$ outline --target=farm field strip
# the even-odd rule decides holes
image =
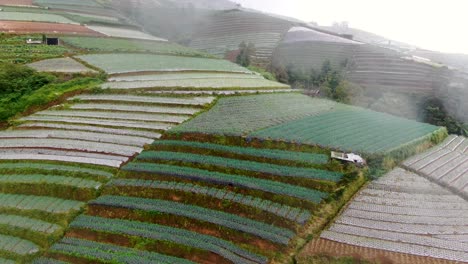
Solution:
[[[0,15],[0,20],[11,21],[26,21],[45,22],[56,23],[69,24],[73,24],[77,25],[79,24],[66,18],[62,16],[53,14],[43,14],[35,13],[13,12],[1,12]]]
[[[103,104],[91,103],[84,103],[80,104],[75,104],[69,107],[70,109],[77,110],[103,110],[123,112],[130,112],[153,113],[166,114],[187,115],[191,115],[195,114],[201,110],[197,108],[183,107],[154,106],[140,106],[134,105],[112,104],[107,104],[101,103]]]
[[[225,98],[221,98],[215,106],[208,112],[204,113],[189,121],[171,130],[170,132],[197,133],[223,134],[230,135],[240,135],[266,127],[301,118],[308,116],[316,115],[320,113],[329,111],[336,107],[336,103],[326,100],[311,98],[307,96],[298,94],[274,94],[270,95],[257,95]]]
[[[53,122],[73,124],[77,124],[92,125],[114,127],[123,127],[129,129],[145,129],[157,131],[170,129],[172,127],[170,124],[158,122],[142,122],[126,120],[125,121],[109,120],[94,118],[83,118],[52,116],[38,116],[34,115],[32,116],[26,117],[19,119],[22,121],[28,121]]]
[[[321,237],[330,240],[359,247],[370,248],[457,261],[468,261],[468,244],[462,238],[468,234],[468,205],[465,200],[458,196],[447,192],[436,192],[445,189],[416,174],[397,168],[384,176],[359,193],[342,214],[328,230],[323,232]],[[408,175],[409,183],[420,187],[428,192],[413,193],[412,189],[395,191],[389,191],[381,189],[377,190],[372,187],[382,185],[394,186],[397,184],[403,187],[407,184],[405,180]]]
[[[58,4],[59,5],[63,4],[79,6],[80,6],[101,7],[102,6],[95,1],[91,0],[69,0],[65,1],[61,0],[34,0],[33,3],[40,6],[45,6],[54,5]]]
[[[261,256],[256,255],[242,249],[227,241],[217,238],[181,229],[164,226],[133,221],[110,219],[88,216],[79,216],[71,225],[72,228],[78,228],[87,229],[110,233],[124,234],[143,237],[160,241],[168,241],[195,248],[199,248],[216,253],[235,263],[266,263],[267,259]]]
[[[401,118],[357,108],[345,108],[335,111],[327,112],[320,114],[264,129],[250,134],[251,137],[264,139],[283,140],[312,144],[317,144],[321,146],[368,153],[380,153],[392,150],[412,141],[429,135],[441,128],[430,125],[415,122]],[[364,146],[362,142],[367,142]]]
[[[15,215],[7,214],[0,214],[0,225],[5,226],[5,225],[10,226],[14,228],[27,229],[34,232],[38,232],[48,234],[52,234],[62,229],[62,227],[56,224],[51,223],[32,218]]]
[[[90,202],[90,205],[99,205],[121,207],[136,210],[141,210],[149,212],[158,212],[164,214],[170,214],[216,224],[222,226],[235,230],[248,233],[271,241],[275,243],[288,244],[289,241],[295,234],[290,230],[269,225],[257,221],[231,214],[196,206],[161,200],[119,196],[102,196]]]
[[[0,31],[5,32],[19,34],[57,34],[71,34],[75,35],[96,36],[101,36],[101,34],[89,29],[84,26],[72,24],[62,24],[43,22],[37,22],[15,21],[0,21]]]
[[[0,185],[5,184],[45,184],[47,185],[52,184],[65,186],[69,186],[79,188],[89,188],[98,189],[101,187],[101,183],[96,181],[78,178],[72,177],[59,176],[51,175],[37,175],[39,174],[31,175],[23,175],[19,174],[13,175],[0,175]]]
[[[132,82],[128,81],[122,82],[110,82],[103,84],[103,89],[121,89],[125,90],[132,89],[156,88],[154,89],[175,88],[185,89],[190,88],[196,89],[199,88],[222,89],[228,88],[247,89],[256,89],[288,88],[290,86],[264,79],[233,79],[221,78],[217,79],[213,78],[214,79],[195,79],[169,80],[147,81],[136,81]]]
[[[171,123],[179,124],[190,118],[190,115],[182,116],[167,115],[161,114],[149,114],[129,113],[125,113],[112,111],[84,111],[62,110],[58,111],[54,110],[48,110],[36,113],[35,115],[40,116],[67,117],[77,117],[86,118],[105,119],[108,121],[112,119],[123,121],[129,120],[134,121],[152,122]]]
[[[170,43],[166,41],[150,41],[140,40],[136,41],[133,39],[111,38],[107,37],[94,38],[88,37],[63,37],[62,40],[67,44],[81,49],[85,49],[92,52],[141,52],[172,55],[202,57],[208,57],[212,56],[202,52],[173,43]]]
[[[78,156],[62,155],[42,154],[30,153],[32,154],[22,153],[21,154],[15,153],[2,153],[1,160],[23,160],[46,161],[59,161],[79,163],[98,165],[107,166],[117,168],[119,168],[123,162],[123,161],[101,158],[93,158]]]
[[[115,54],[95,54],[78,56],[78,58],[105,71],[109,74],[134,73],[139,72],[170,72],[193,71],[225,72],[242,73],[251,73],[249,70],[230,62],[224,60],[216,59],[198,58],[145,54],[117,53]]]
[[[3,160],[3,155],[6,157],[10,156],[21,155],[34,155],[32,156],[47,155],[61,157],[67,157],[79,159],[80,158],[85,158],[101,160],[118,161],[122,162],[128,159],[128,157],[124,156],[113,155],[98,153],[83,152],[71,150],[40,148],[24,148],[18,147],[20,148],[11,148],[5,149],[1,151]]]
[[[33,122],[29,122],[18,126],[19,128],[30,129],[52,129],[71,130],[89,132],[106,133],[110,135],[119,135],[130,136],[141,137],[149,139],[156,139],[160,138],[161,134],[149,131],[137,130],[123,129],[125,128],[118,129],[102,127],[95,126],[77,125],[70,124],[50,123]]]
[[[258,79],[260,80],[265,79],[261,76],[256,74],[245,74],[229,73],[231,74],[223,73],[168,73],[164,74],[149,74],[143,75],[113,76],[108,79],[111,82],[126,82],[149,81],[159,81],[182,80],[205,79]]]
[[[206,164],[228,168],[250,171],[286,177],[293,177],[328,181],[333,182],[337,182],[341,180],[343,175],[340,173],[310,168],[301,168],[289,166],[276,165],[272,164],[224,158],[216,156],[202,155],[178,152],[160,151],[145,151],[140,154],[137,159],[139,161],[175,161],[193,164]]]
[[[296,208],[272,202],[271,201],[244,195],[233,192],[220,189],[205,187],[200,186],[188,183],[166,182],[151,181],[134,179],[130,179],[126,180],[122,179],[112,180],[108,185],[110,186],[131,187],[141,187],[155,189],[169,190],[190,192],[213,197],[223,200],[239,203],[257,208],[261,210],[270,212],[290,220],[296,221],[301,224],[304,224],[311,216],[310,212]]]
[[[43,257],[38,257],[40,258],[35,258],[33,262],[31,263],[36,264],[70,264],[70,262],[67,262],[59,260]]]
[[[139,163],[131,163],[121,168],[125,171],[147,173],[154,173],[164,175],[169,175],[174,177],[178,177],[182,179],[189,179],[203,181],[210,183],[214,183],[222,185],[232,185],[248,189],[259,190],[275,194],[284,195],[301,199],[315,203],[320,203],[322,199],[328,196],[327,194],[319,191],[302,187],[269,180],[258,179],[250,177],[214,172],[191,168],[159,164],[137,162]]]
[[[8,163],[2,162],[4,163],[0,163],[0,171],[20,171],[26,169],[26,170],[43,171],[49,171],[75,173],[79,173],[97,176],[107,179],[113,178],[113,174],[109,172],[101,170],[66,165],[62,165],[50,163],[42,163],[22,162]]]
[[[132,156],[137,153],[141,152],[141,148],[107,143],[102,143],[98,144],[87,141],[72,140],[60,139],[30,139],[24,138],[26,139],[5,139],[1,140],[0,145],[0,149],[11,148],[46,148],[57,149],[87,152],[104,153],[125,156]]]
[[[126,145],[138,147],[142,147],[146,144],[149,144],[153,142],[151,139],[133,136],[112,135],[101,133],[86,132],[71,130],[44,130],[17,130],[13,133],[14,132],[0,132],[0,138],[45,138],[68,139],[72,139],[89,141],[118,144],[121,145]]]
[[[370,248],[386,250],[396,252],[439,258],[458,261],[466,261],[467,257],[465,253],[449,250],[440,249],[436,249],[432,247],[416,245],[404,243],[378,239],[374,239],[365,237],[349,235],[330,231],[323,231],[322,238],[328,239],[339,242],[343,243],[347,243],[349,241],[354,241],[353,245]]]
[[[195,263],[187,260],[186,260],[155,253],[122,247],[104,243],[93,242],[91,241],[66,237],[51,247],[49,252],[66,256],[79,257],[96,261],[100,260],[105,261],[112,259],[116,261],[127,263],[156,263],[191,264]]]
[[[6,194],[0,193],[0,211],[7,210],[30,211],[40,211],[49,213],[54,214],[60,214],[67,213],[71,211],[79,212],[85,203],[76,201],[43,196],[20,195],[10,194]]]
[[[273,149],[262,149],[258,148],[246,147],[231,146],[218,144],[197,142],[195,141],[187,141],[165,140],[158,141],[154,141],[152,145],[156,147],[163,146],[184,147],[188,147],[198,149],[215,151],[219,151],[241,155],[258,157],[275,159],[282,160],[287,160],[306,163],[309,164],[326,164],[329,160],[328,156],[324,154],[320,154],[303,152],[297,152]]]
[[[95,70],[88,68],[80,63],[70,58],[59,58],[55,59],[49,59],[36,62],[27,65],[33,68],[38,71],[43,72],[52,72],[73,73],[96,72]]]
[[[138,30],[129,29],[114,27],[103,26],[91,25],[87,25],[86,27],[92,30],[100,33],[107,36],[112,37],[124,38],[137,39],[147,40],[158,41],[162,41],[166,42],[167,40],[165,39],[156,37]]]
[[[466,198],[468,197],[468,155],[465,151],[465,146],[468,139],[460,136],[451,136],[445,140],[442,144],[403,162],[404,167],[416,172],[421,175],[430,179],[441,185],[445,186]]]
[[[179,105],[202,106],[211,103],[216,97],[202,97],[182,98],[160,97],[146,96],[124,95],[105,95],[82,95],[76,96],[70,99],[71,100],[77,99],[81,101],[107,101],[118,102],[141,103],[166,104],[169,105]]]
[[[5,251],[22,256],[31,255],[35,254],[39,252],[39,247],[33,243],[29,241],[10,236],[2,235],[0,233],[0,251]]]
[[[294,93],[301,92],[301,90],[293,89],[275,89],[271,90],[267,89],[253,90],[243,90],[245,89],[239,90],[200,90],[172,90],[152,91],[148,91],[145,93],[156,94],[163,94],[186,95],[225,95],[248,94],[253,94],[274,93]]]

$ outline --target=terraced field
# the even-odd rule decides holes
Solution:
[[[292,27],[285,36],[275,51],[272,62],[276,65],[280,65],[284,66],[293,65],[299,69],[305,70],[306,72],[312,69],[317,70],[321,69],[325,61],[329,61],[333,67],[337,69],[351,59],[356,48],[360,46],[362,43],[327,34],[310,29],[301,27]]]
[[[171,130],[170,133],[213,134],[230,136],[237,135],[244,135],[251,139],[271,140],[285,142],[294,142],[302,144],[317,145],[327,148],[355,151],[371,154],[386,153],[411,144],[430,139],[432,134],[443,133],[441,128],[359,108],[347,106],[320,99],[314,99],[303,95],[289,94],[287,95],[263,95],[226,98],[221,99],[211,110],[198,116],[194,119]]]
[[[264,61],[269,59],[282,37],[294,23],[283,19],[264,14],[242,10],[231,10],[229,11],[219,12],[206,19],[207,22],[201,27],[199,32],[196,32],[193,40],[190,45],[191,47],[224,57],[226,51],[238,50],[239,44],[243,41],[247,43],[253,43],[256,48],[255,60]]]
[[[17,159],[11,162],[0,161],[0,262],[5,263],[18,263],[13,260],[23,263],[28,261],[42,253],[57,240],[62,236],[67,225],[83,208],[88,200],[96,198],[98,189],[113,175],[114,171],[106,168],[75,163],[21,161]],[[0,150],[0,158],[4,157],[4,150]]]
[[[70,58],[58,58],[56,59],[50,59],[28,64],[28,66],[38,71],[45,72],[53,72],[74,73],[97,72],[91,69],[76,61]]]
[[[442,128],[397,117],[386,114],[354,107],[338,106],[335,111],[325,112],[314,116],[308,117],[263,129],[249,134],[250,137],[282,141],[299,142],[307,144],[316,144],[324,147],[371,154],[380,153],[386,153],[425,138],[430,139],[433,133],[438,133]]]
[[[170,263],[192,263],[269,263],[270,259],[275,257],[275,252],[287,248],[296,233],[312,218],[312,213],[320,207],[328,197],[347,183],[343,182],[344,172],[326,170],[329,156],[316,153],[222,145],[210,143],[159,140],[155,142],[132,162],[124,166],[118,178],[113,180],[104,188],[102,196],[90,202],[87,213],[77,218],[71,225],[64,239],[53,246],[46,256],[72,262],[87,260],[101,262],[107,259],[121,259],[125,255],[137,261],[136,255],[142,258],[157,256],[166,259],[174,258]],[[137,249],[131,249],[140,244]]]
[[[106,36],[111,37],[125,38],[132,39],[138,39],[147,40],[158,41],[162,41],[166,42],[168,40],[160,38],[159,38],[143,32],[136,29],[130,29],[119,27],[98,26],[94,25],[87,25],[87,28],[100,33]]]
[[[348,254],[366,256],[365,251],[361,248],[368,248],[447,260],[463,262],[468,261],[468,249],[466,237],[468,222],[468,204],[464,199],[431,182],[416,174],[398,168],[363,189],[343,213],[328,230],[322,233],[321,239],[329,240],[358,247],[347,247]],[[317,243],[313,243],[306,247],[305,252],[310,251],[332,254],[336,252],[332,247],[316,250]],[[387,252],[385,257],[396,262],[401,255],[396,254],[393,256]],[[426,259],[425,263],[437,263],[433,260]]]
[[[27,13],[24,12],[1,12],[0,15],[0,20],[11,21],[25,21],[48,22],[53,23],[72,24],[77,24],[77,23],[66,18],[58,15],[52,14]]]
[[[352,66],[349,76],[350,80],[368,89],[406,93],[432,94],[434,90],[441,86],[441,83],[443,83],[445,74],[443,69],[426,64],[416,62],[411,60],[403,59],[403,55],[394,51],[382,48],[374,47],[367,45],[361,45],[356,50],[353,57],[350,61]]]
[[[97,54],[78,56],[78,58],[105,71],[110,74],[116,74],[142,72],[170,72],[199,71],[220,72],[251,73],[249,70],[232,63],[222,60],[215,59],[195,58],[160,55],[140,54],[134,54],[121,53],[117,54]]]
[[[128,39],[112,38],[79,37],[65,37],[61,39],[67,44],[77,48],[84,49],[91,52],[140,52],[160,54],[175,55],[199,57],[209,57],[209,55],[177,44],[160,41],[136,41]]]
[[[0,39],[0,62],[19,63],[28,63],[40,60],[52,58],[61,57],[67,54],[73,54],[74,52],[72,49],[61,46],[30,45],[25,44],[28,38],[42,38],[38,35],[31,35],[29,36],[5,36]]]
[[[204,113],[187,123],[172,129],[171,132],[218,134],[235,135],[241,135],[274,125],[331,110],[336,104],[330,101],[311,98],[303,95],[295,94],[290,94],[286,95],[259,95],[242,97],[222,98],[218,102],[209,112]]]
[[[428,179],[446,187],[468,199],[468,139],[463,137],[451,136],[443,143],[426,152],[406,160],[403,164],[404,167],[428,178]]]

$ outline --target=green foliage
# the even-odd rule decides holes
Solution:
[[[449,115],[444,106],[442,101],[437,98],[432,98],[425,103],[424,110],[424,122],[439,126],[443,126],[447,128],[448,132],[451,134],[455,134],[464,136],[468,136],[468,127]]]
[[[25,44],[27,39],[36,39],[41,40],[43,35],[11,35],[0,33],[0,63],[8,63],[23,64],[45,59],[60,57],[64,56],[66,54],[73,54],[74,52],[72,49],[62,46],[34,45]]]
[[[260,67],[255,66],[251,65],[247,67],[250,70],[254,72],[260,73],[265,79],[273,81],[277,81],[277,80],[274,74]]]
[[[246,67],[250,66],[251,62],[251,58],[255,55],[256,49],[255,51],[255,46],[253,43],[249,43],[247,44],[243,41],[244,42],[240,43],[239,48],[240,53],[239,54],[236,58],[236,63],[244,67]]]
[[[112,52],[116,51],[121,52],[146,52],[158,54],[179,55],[183,56],[212,58],[213,56],[196,50],[179,45],[174,43],[157,41],[134,40],[115,38],[77,37],[65,37],[61,39],[68,44],[81,49],[85,49],[89,51],[102,52]]]
[[[33,108],[45,108],[52,102],[59,99],[66,94],[86,89],[91,89],[102,82],[100,79],[91,77],[79,77],[63,83],[59,83],[53,82],[43,86],[38,87],[34,91],[25,87],[19,90],[23,91],[22,93],[17,91],[0,99],[0,121],[6,121],[10,118],[20,113],[31,110]],[[18,76],[18,83],[23,84],[21,80],[24,76]],[[39,78],[37,76],[35,80],[45,80],[40,78]]]
[[[29,93],[42,87],[43,86],[52,82],[55,80],[55,76],[45,73],[39,73],[29,67],[7,63],[3,64],[0,64],[0,95],[3,101],[9,100],[16,101],[20,97],[25,94]]]
[[[162,151],[145,151],[138,156],[138,160],[149,160],[176,161],[185,162],[193,164],[197,164],[210,165],[236,169],[243,170],[252,171],[260,173],[275,175],[283,177],[294,177],[335,182],[340,181],[343,175],[340,173],[310,168],[305,168],[277,165],[268,163],[264,163],[242,160],[231,159],[214,156],[202,155],[186,153]]]

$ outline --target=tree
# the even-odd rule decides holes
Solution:
[[[255,45],[252,43],[246,44],[244,41],[240,43],[239,48],[240,53],[239,54],[236,59],[236,63],[244,67],[248,67],[251,63],[251,57],[253,57],[254,56],[256,51],[255,49]]]
[[[450,134],[456,134],[465,136],[468,136],[468,132],[466,127],[454,118],[449,115],[445,109],[441,100],[437,98],[433,98],[428,100],[425,104],[424,113],[424,121],[431,124],[439,126],[445,126]]]

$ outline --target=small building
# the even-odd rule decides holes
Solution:
[[[49,45],[59,45],[60,43],[59,38],[51,38],[47,37],[46,40],[46,44]]]

